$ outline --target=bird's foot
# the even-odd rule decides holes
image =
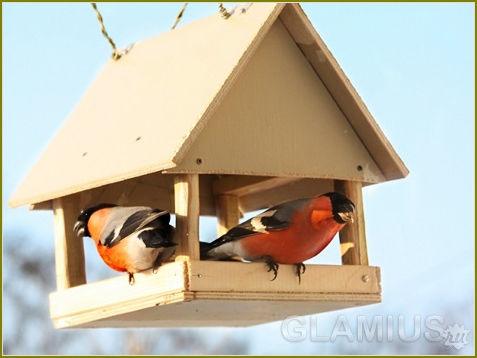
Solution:
[[[135,283],[135,279],[133,273],[128,272],[128,279],[129,285],[134,285]]]
[[[269,268],[267,272],[273,271],[274,275],[274,278],[270,280],[273,281],[276,279],[278,271],[279,265],[269,256],[265,256],[264,258]]]
[[[296,267],[296,273],[298,277],[299,281],[299,284],[301,284],[301,274],[305,273],[306,267],[303,263],[299,263],[295,265]]]

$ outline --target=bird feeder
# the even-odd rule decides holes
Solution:
[[[57,291],[50,294],[50,312],[56,328],[76,327],[133,327],[246,326],[280,320],[292,315],[306,315],[381,302],[380,267],[369,266],[366,245],[362,187],[405,177],[408,171],[298,4],[256,3],[245,11],[233,9],[227,19],[217,14],[138,43],[117,61],[109,61],[9,202],[12,207],[30,204],[33,209],[53,210],[55,243]],[[340,231],[342,265],[308,265],[299,285],[293,265],[282,265],[275,281],[264,263],[201,261],[199,255],[199,216],[217,216],[219,235],[238,224],[242,213],[264,209],[289,200],[319,195],[329,191],[338,191],[348,196],[356,205],[357,220]],[[87,283],[83,243],[71,230],[81,209],[103,202],[129,206],[144,205],[167,210],[176,215],[176,239],[180,244],[173,262],[164,264],[155,273],[151,270],[135,274],[135,285],[129,285],[126,275]]]

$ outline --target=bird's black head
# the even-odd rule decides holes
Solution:
[[[110,208],[118,205],[106,203],[102,203],[95,206],[90,207],[82,211],[74,225],[73,229],[77,236],[81,237],[88,236],[89,238],[90,234],[88,228],[88,223],[89,219],[93,213],[97,211],[106,208]]]
[[[349,199],[345,196],[339,193],[335,192],[330,192],[323,195],[330,197],[331,201],[334,219],[339,223],[344,224],[349,221],[354,222],[354,215],[353,215],[355,208],[355,204]]]

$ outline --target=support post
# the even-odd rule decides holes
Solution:
[[[335,180],[335,191],[347,196],[355,205],[355,222],[347,224],[346,226],[339,232],[342,262],[343,265],[368,265],[368,260],[366,240],[363,202],[362,195],[362,183],[359,181],[349,181]]]
[[[176,225],[175,237],[178,244],[176,251],[176,261],[200,260],[199,237],[199,216],[200,212],[199,201],[199,178],[198,174],[176,174],[174,177],[174,189],[175,203]]]
[[[216,205],[216,209],[218,222],[217,231],[219,237],[226,233],[230,229],[235,226],[239,224],[240,216],[239,205],[239,201],[237,195],[215,195]]]
[[[54,218],[55,260],[57,287],[57,291],[65,290],[72,287],[81,285],[86,283],[85,257],[83,239],[76,236],[73,230],[74,223],[80,213],[78,197],[75,194],[70,196],[53,199],[52,204]]]

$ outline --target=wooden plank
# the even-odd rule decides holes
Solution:
[[[347,196],[356,205],[355,218],[355,223],[347,224],[339,233],[340,240],[342,261],[343,265],[368,265],[368,258],[367,249],[365,228],[364,209],[362,195],[362,183],[358,181],[345,181],[335,180],[335,190]]]
[[[175,239],[179,245],[176,251],[176,260],[199,260],[200,256],[199,245],[199,212],[200,208],[199,199],[199,178],[198,174],[179,174],[174,176],[175,209],[176,219],[176,226]]]
[[[230,327],[242,327],[282,320],[292,315],[307,315],[372,304],[380,302],[380,297],[375,295],[355,294],[342,294],[314,295],[313,299],[309,301],[297,300],[293,293],[280,295],[280,299],[266,300],[266,293],[262,293],[260,298],[251,299],[240,293],[224,294],[219,300],[217,296],[210,300],[208,293],[198,292],[195,300],[171,304],[129,313],[83,324],[79,327],[207,327],[215,326]]]
[[[216,195],[216,210],[218,222],[217,225],[217,233],[218,237],[219,237],[226,233],[230,229],[235,226],[239,224],[241,213],[239,209],[239,203],[237,195]]]
[[[318,33],[299,4],[286,4],[279,17],[287,29],[290,35],[325,85],[327,89],[347,118],[387,180],[399,179],[407,176],[409,171],[380,128],[365,104]]]
[[[134,178],[122,181],[119,183],[112,184],[101,187],[101,193],[97,201],[100,203],[107,203],[111,202],[123,206],[130,206],[135,205],[131,201],[131,194],[137,186],[139,182],[140,178]]]
[[[368,266],[315,265],[306,265],[306,271],[302,276],[300,285],[296,273],[295,265],[280,265],[277,278],[272,282],[273,273],[267,271],[267,265],[262,263],[225,262],[215,261],[190,261],[190,280],[189,285],[191,291],[236,292],[269,292],[273,298],[272,293],[287,292],[304,293],[308,292],[319,293],[380,293],[380,287],[379,283],[380,277],[379,268]]]
[[[303,178],[296,177],[279,177],[257,176],[248,176],[228,175],[213,182],[213,191],[214,195],[223,195],[221,194],[241,196],[248,195],[282,186],[292,182],[300,181]]]
[[[261,3],[253,6],[243,15],[238,12],[226,21],[217,13],[188,25],[136,43],[133,50],[119,61],[109,60],[25,180],[10,199],[9,204],[15,206],[39,202],[174,167],[190,147],[223,97],[239,76],[243,68],[256,49],[285,4]],[[96,131],[92,134],[89,128],[95,127]]]
[[[83,191],[80,193],[82,208],[104,202],[112,202],[120,205],[133,206],[148,206],[169,211],[173,213],[175,209],[174,196],[174,175],[170,174],[154,173],[139,178],[135,178],[107,185],[103,187]],[[200,203],[200,209],[201,215],[215,215],[215,199],[212,194],[212,182],[216,179],[217,175],[201,175],[199,179]]]
[[[49,200],[47,201],[36,203],[30,205],[29,210],[53,210],[52,200]]]
[[[54,219],[55,259],[57,289],[61,291],[76,286],[86,283],[86,279],[85,262],[83,240],[77,237],[73,230],[74,224],[80,212],[79,205],[79,201],[77,196],[73,195],[52,200]]]
[[[95,282],[50,294],[50,311],[56,328],[77,327],[156,327],[217,326],[246,326],[279,320],[294,314],[302,315],[377,303],[381,301],[381,293],[379,268],[366,266],[340,266],[307,265],[307,270],[302,278],[302,284],[298,285],[294,271],[290,265],[282,265],[276,280],[272,282],[262,263],[246,263],[198,261],[168,263],[160,267],[156,274],[151,270],[135,274],[136,282],[133,286],[128,284],[127,275]]]
[[[200,215],[205,216],[217,216],[216,211],[216,203],[215,198],[213,194],[213,188],[212,190],[213,183],[218,177],[218,175],[212,174],[206,175],[208,174],[200,174],[199,177],[199,187],[200,195],[199,193],[200,207]]]
[[[169,187],[158,186],[152,185],[148,183],[144,183],[140,182],[136,187],[132,193],[130,200],[130,204],[139,205],[144,205],[163,210],[166,210],[173,213],[175,209],[174,194],[174,185],[172,180]]]
[[[167,170],[171,172],[190,172],[244,175],[270,177],[310,177],[327,179],[335,178],[376,183],[386,180],[363,143],[340,108],[280,21],[276,21],[271,28],[229,91],[198,135],[177,167]],[[339,166],[335,161],[340,157]]]
[[[239,60],[235,59],[232,67],[221,87],[213,99],[211,97],[203,96],[205,92],[202,84],[200,93],[203,98],[211,100],[206,110],[202,115],[202,120],[195,125],[187,138],[187,139],[177,151],[173,160],[175,164],[182,162],[192,143],[197,140],[197,137],[223,100],[240,77],[243,71],[279,15],[285,4],[276,3],[274,4],[260,4],[256,4],[253,11],[247,12],[247,16],[242,17],[242,26],[237,22],[232,26],[227,27],[220,35],[217,31],[218,27],[214,27],[214,35],[221,36],[228,44],[233,39],[232,37],[238,29],[239,35],[232,47],[227,46],[227,51],[223,53],[215,70],[222,68],[224,64],[238,48],[239,44],[246,41],[246,46],[239,50]],[[211,62],[210,41],[204,47],[207,52],[205,56],[208,60],[203,62]],[[210,83],[214,81],[206,80],[206,87],[210,87]],[[247,37],[253,31],[255,32],[247,42]],[[194,159],[195,164],[202,165],[203,161],[201,160],[200,164]],[[221,148],[219,145],[214,147]],[[215,67],[209,67],[211,70]],[[196,45],[194,48],[199,49]],[[196,38],[193,42],[197,42]],[[187,78],[183,74],[183,78]]]
[[[120,276],[75,287],[62,291],[50,293],[50,315],[52,319],[58,320],[77,315],[83,315],[83,320],[97,320],[114,315],[121,314],[161,304],[165,304],[183,300],[182,292],[186,290],[186,262],[172,262],[163,265],[157,269],[157,273],[153,270],[148,270],[135,274],[135,285],[129,285],[127,274],[121,274]]]
[[[333,180],[325,179],[301,178],[301,180],[292,182],[282,186],[270,189],[265,189],[264,191],[240,197],[239,202],[240,209],[244,212],[246,212],[265,209],[285,202],[299,198],[313,197],[334,190]]]

